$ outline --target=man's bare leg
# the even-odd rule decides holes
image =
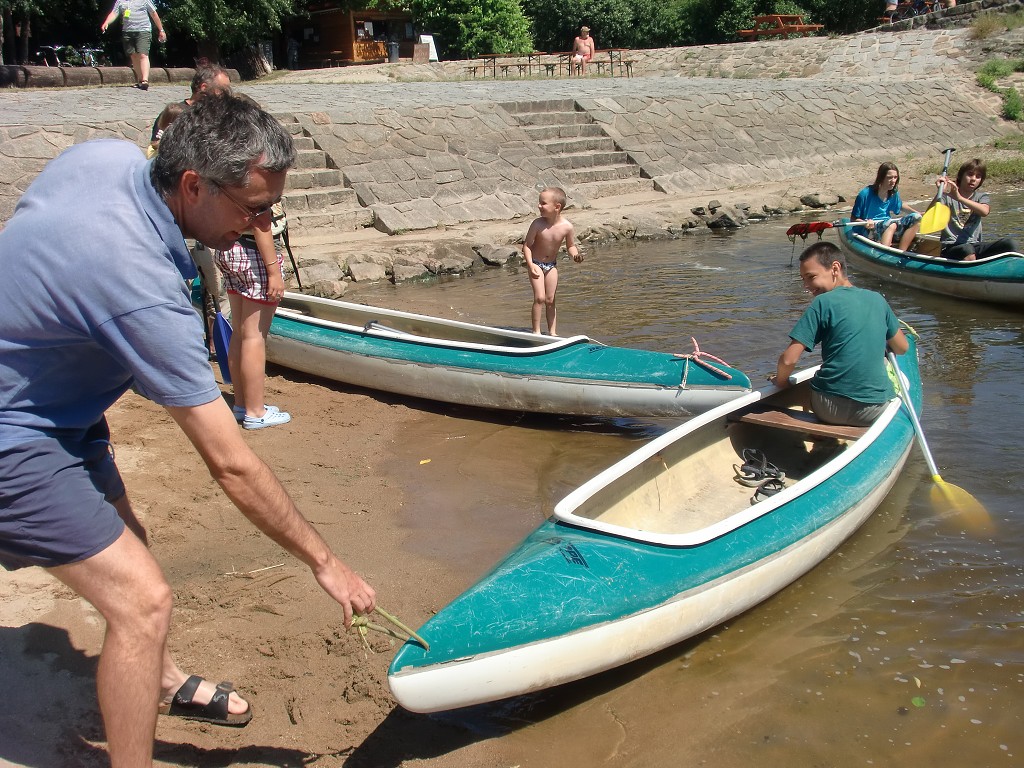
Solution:
[[[97,670],[98,700],[105,727],[112,768],[148,766],[152,765],[152,752],[172,602],[172,593],[158,565],[146,547],[132,531],[126,529],[111,546],[84,561],[50,569],[51,573],[96,607],[108,624]]]
[[[165,642],[161,670],[161,679],[162,701],[170,701],[189,676],[179,668],[173,659]],[[112,504],[128,528],[141,541],[148,546],[148,538],[144,527],[135,514],[126,494]],[[203,681],[191,699],[194,703],[201,706],[210,702],[216,692],[216,685],[209,681]],[[234,692],[230,694],[228,711],[232,714],[242,714],[248,710],[248,703]]]

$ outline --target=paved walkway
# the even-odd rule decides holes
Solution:
[[[238,87],[272,112],[339,112],[386,108],[409,108],[566,99],[589,99],[633,97],[691,97],[697,94],[734,94],[739,98],[756,98],[759,93],[789,92],[794,100],[814,98],[806,80],[773,80],[659,77],[625,78],[530,80],[480,80],[445,82],[333,83],[243,83]],[[152,86],[146,93],[132,87],[37,90],[8,89],[0,91],[0,125],[52,125],[62,123],[91,124],[142,119],[151,121],[167,102],[184,100],[190,93],[187,85]],[[828,85],[844,91],[844,81],[838,78]],[[815,81],[814,89],[822,88],[822,81]]]

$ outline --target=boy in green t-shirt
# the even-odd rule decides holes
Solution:
[[[820,420],[826,423],[868,427],[880,414],[894,393],[885,365],[886,349],[902,355],[910,348],[894,314],[884,298],[876,292],[854,287],[847,278],[845,261],[841,251],[831,242],[819,242],[806,249],[800,256],[800,273],[805,287],[815,298],[790,333],[791,342],[779,358],[776,375],[770,380],[779,387],[786,387],[801,355],[820,344],[822,351],[822,366],[811,381],[811,409]]]

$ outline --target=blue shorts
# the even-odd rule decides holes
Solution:
[[[893,238],[893,242],[898,242],[906,231],[908,229],[921,220],[922,214],[911,212],[899,218],[891,218],[882,220],[878,222],[874,230],[870,233],[873,240],[880,241],[882,233],[890,225],[895,222],[897,226]]]
[[[52,567],[81,561],[101,552],[115,542],[124,531],[124,523],[111,503],[125,495],[125,488],[112,456],[106,422],[101,419],[80,441],[44,437],[10,448],[0,449],[0,565],[9,570],[30,566]]]

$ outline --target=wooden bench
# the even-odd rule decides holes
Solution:
[[[815,437],[819,437],[855,440],[863,436],[867,432],[867,427],[859,427],[827,424],[820,421],[811,412],[786,408],[779,409],[768,406],[754,406],[749,409],[729,415],[730,421],[754,424],[802,433]]]
[[[772,14],[763,16],[755,16],[753,28],[748,30],[739,30],[738,34],[742,37],[751,40],[755,40],[765,37],[777,37],[785,39],[791,35],[798,36],[815,33],[824,27],[820,24],[805,24],[801,15]]]

